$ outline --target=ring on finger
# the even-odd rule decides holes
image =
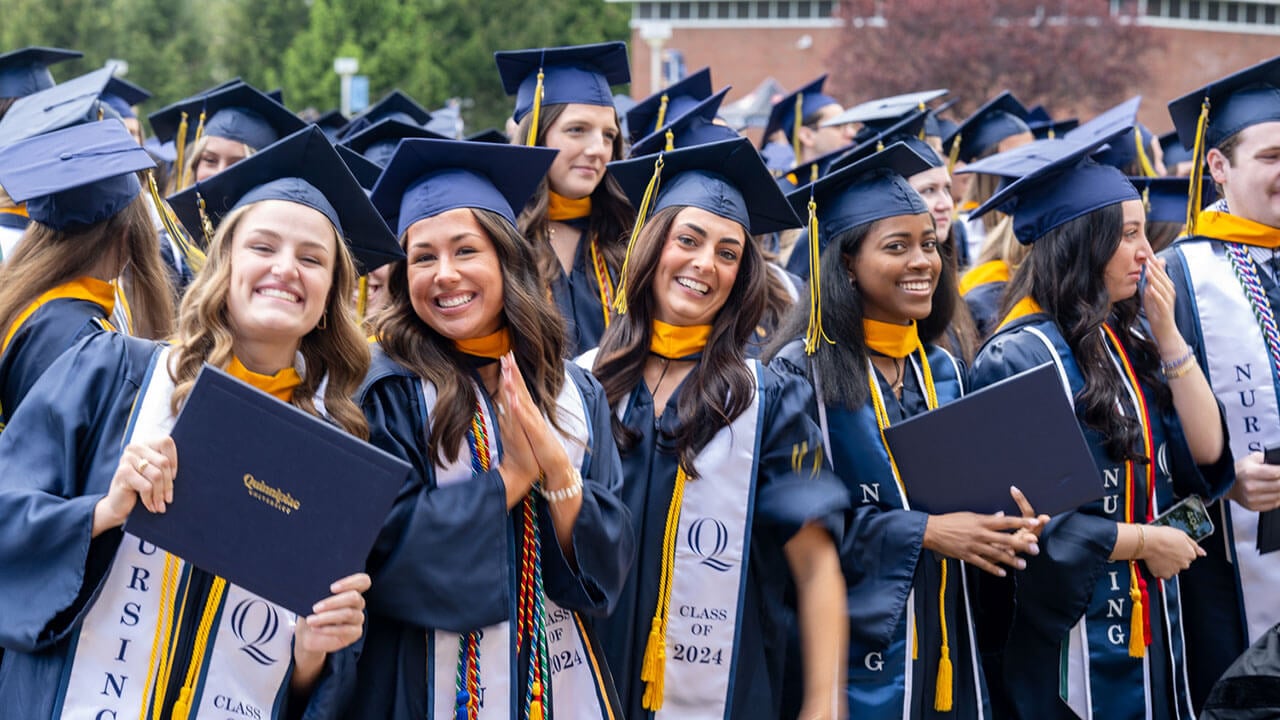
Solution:
[[[143,458],[135,466],[135,470],[140,474],[144,474],[146,469],[150,466],[149,459]]]

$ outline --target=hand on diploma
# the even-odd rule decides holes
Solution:
[[[93,530],[94,537],[109,529],[122,526],[140,498],[149,512],[162,513],[173,499],[173,484],[177,469],[176,445],[169,436],[130,443],[124,450],[107,494],[95,507]]]
[[[1018,569],[1025,568],[1025,561],[1017,556],[1028,554],[1035,555],[1039,553],[1037,541],[1039,534],[1047,520],[1045,516],[1036,516],[1033,509],[1021,492],[1011,487],[1011,492],[1024,517],[1009,517],[1002,514],[986,515],[969,512],[959,512],[928,516],[923,543],[924,547],[945,556],[963,561],[994,575],[1003,577],[1007,574],[1001,565]]]

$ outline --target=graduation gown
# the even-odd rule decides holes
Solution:
[[[1176,290],[1175,319],[1180,331],[1194,352],[1213,390],[1227,412],[1230,445],[1236,459],[1280,443],[1280,416],[1274,411],[1280,394],[1280,379],[1269,359],[1256,319],[1225,256],[1226,242],[1198,236],[1182,239],[1161,253]],[[1275,599],[1280,587],[1280,554],[1259,555],[1256,549],[1257,514],[1225,498],[1207,508],[1219,530],[1201,543],[1208,554],[1182,573],[1183,599],[1190,622],[1187,628],[1190,679],[1196,704],[1199,708],[1220,676],[1261,634],[1280,620]],[[1273,313],[1280,311],[1280,290],[1268,272],[1258,273],[1266,299]],[[1208,274],[1197,284],[1188,257],[1192,256],[1199,272]],[[1201,320],[1211,318],[1208,328]]]
[[[605,313],[591,251],[591,242],[587,232],[587,218],[562,221],[581,232],[571,269],[566,273],[561,265],[557,265],[558,271],[551,284],[552,296],[566,323],[567,353],[570,358],[597,347],[606,327]],[[610,271],[610,286],[616,288],[617,280]]]
[[[1041,534],[1039,555],[1026,557],[1027,569],[1015,573],[1015,608],[1004,658],[1006,689],[1019,717],[1046,720],[1093,717],[1119,720],[1193,718],[1187,682],[1180,587],[1184,579],[1181,575],[1163,583],[1150,574],[1142,561],[1135,564],[1146,583],[1150,632],[1144,658],[1129,657],[1129,637],[1133,608],[1129,594],[1129,562],[1108,560],[1116,541],[1117,523],[1125,521],[1125,466],[1107,455],[1099,432],[1081,425],[1104,481],[1104,498],[1055,517]],[[970,377],[976,390],[1055,359],[1074,396],[1082,390],[1084,380],[1059,330],[1046,314],[1037,313],[1009,322],[979,353]],[[1196,466],[1174,409],[1155,408],[1153,389],[1144,385],[1156,457],[1155,515],[1191,493],[1215,499],[1234,479],[1232,455],[1227,449],[1213,466]],[[1136,480],[1134,517],[1141,523],[1146,516],[1145,480]],[[1136,412],[1128,395],[1118,401],[1129,416]],[[1146,478],[1145,465],[1136,465],[1135,476]]]
[[[109,320],[114,302],[114,289],[107,283],[89,278],[83,278],[53,289],[32,304],[34,311],[18,321],[16,329],[10,331],[0,357],[0,423],[13,416],[28,391],[57,358],[83,337],[102,331],[114,329]]]
[[[853,517],[841,547],[841,561],[847,585],[850,638],[848,661],[849,715],[855,718],[990,718],[989,701],[974,638],[967,566],[922,548],[927,514],[909,509],[909,498],[902,498],[881,439],[870,399],[864,406],[854,409],[829,406],[824,407],[828,449],[834,470],[848,489],[854,503]],[[898,401],[885,378],[876,375],[891,425],[928,411],[918,355],[912,355],[904,371],[902,399]],[[926,345],[939,405],[958,398],[964,393],[963,368],[944,349]],[[934,709],[944,614],[953,672],[951,712],[942,713]],[[800,341],[786,346],[774,363],[806,377],[812,376]],[[945,601],[939,606],[943,562],[948,567]]]
[[[159,575],[133,566],[131,560],[157,555],[156,548],[116,528],[90,539],[94,508],[109,488],[125,443],[146,404],[147,388],[170,381],[155,379],[162,346],[114,333],[99,333],[83,340],[58,359],[32,388],[0,438],[0,573],[0,642],[8,651],[0,668],[0,718],[97,717],[136,717],[139,697],[156,690],[145,675],[154,638],[167,627],[177,646],[163,713],[167,718],[187,670],[211,575],[182,564],[178,577],[188,592],[174,602],[174,617],[183,612],[182,626],[157,626],[153,620],[163,591]],[[336,718],[354,679],[354,648],[331,654],[306,707],[288,706],[293,615],[229,584],[210,636],[202,674],[192,705],[192,717],[219,710],[236,711],[209,686],[215,673],[237,686],[257,684],[262,705],[237,698],[238,707],[259,717]],[[270,651],[257,660],[245,660],[241,642],[226,642],[236,597],[255,605],[257,613],[275,612],[278,625],[265,628],[254,649]],[[277,687],[261,688],[266,676],[282,679]]]
[[[779,717],[784,662],[799,662],[785,656],[788,615],[783,600],[792,578],[782,547],[808,521],[822,522],[838,543],[848,505],[847,493],[826,471],[795,473],[792,453],[806,447],[810,465],[821,438],[808,413],[813,393],[800,378],[782,375],[749,360],[759,369],[754,433],[732,433],[723,428],[717,438],[735,447],[747,469],[731,478],[727,467],[697,464],[701,477],[685,484],[719,489],[731,483],[743,491],[728,502],[746,516],[731,518],[692,504],[687,487],[681,509],[681,533],[677,553],[692,552],[716,573],[711,582],[738,589],[735,609],[725,608],[707,594],[693,593],[694,600],[685,604],[673,596],[670,613],[716,626],[732,615],[738,617],[733,647],[700,648],[669,638],[666,648],[666,698],[661,716],[774,720]],[[635,571],[628,577],[617,607],[601,628],[601,636],[629,720],[640,720],[654,716],[642,706],[641,665],[657,603],[663,560],[663,541],[679,463],[668,434],[677,427],[680,387],[671,395],[660,418],[655,420],[653,398],[643,382],[632,393],[620,415],[623,423],[641,438],[623,457],[623,498],[630,509],[640,540]],[[681,709],[673,695],[673,677],[698,672],[700,683],[720,687],[716,705],[724,704],[722,716],[702,707]],[[745,563],[728,560],[723,543],[705,543],[708,525],[728,530],[719,537],[744,537]],[[674,593],[679,594],[684,578],[676,571]],[[699,459],[709,457],[710,442]],[[698,518],[687,528],[684,518]]]
[[[434,711],[437,693],[426,684],[429,672],[453,675],[454,667],[434,669],[435,631],[464,632],[515,621],[515,585],[523,539],[520,507],[508,511],[505,488],[494,460],[490,469],[461,482],[438,484],[438,464],[428,455],[426,443],[432,407],[422,380],[375,348],[373,365],[358,397],[370,423],[371,443],[410,463],[414,468],[371,552],[368,568],[374,583],[367,596],[368,628],[360,661],[356,696],[349,717],[453,720]],[[588,412],[581,509],[572,534],[576,568],[562,553],[546,501],[537,500],[545,595],[573,617],[548,617],[549,625],[568,619],[580,629],[586,647],[554,654],[549,692],[555,709],[556,676],[568,669],[589,672],[601,704],[616,717],[617,705],[607,664],[595,644],[592,623],[612,608],[633,560],[634,540],[629,513],[616,494],[623,481],[603,390],[587,372],[566,363],[566,391],[580,393]],[[500,663],[480,658],[480,689],[493,717],[523,717],[529,660],[526,641],[515,661],[510,678],[496,677]],[[492,697],[484,688],[510,685],[509,697]],[[460,461],[469,463],[469,448],[463,447]]]

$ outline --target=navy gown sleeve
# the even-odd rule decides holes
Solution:
[[[1042,532],[1039,544],[1041,552],[1035,556],[1025,556],[1026,568],[1015,573],[1018,616],[1045,637],[1056,641],[1065,635],[1086,610],[1096,587],[1107,565],[1116,540],[1117,524],[1103,516],[1101,499],[1095,503],[1055,516]],[[978,355],[970,375],[971,385],[974,391],[1053,360],[1051,354],[1038,339],[1023,331],[1010,331],[993,338]]]
[[[584,460],[582,505],[575,523],[571,539],[576,560],[576,568],[565,557],[558,542],[548,502],[539,503],[539,524],[543,554],[544,586],[548,597],[563,607],[602,617],[610,613],[618,599],[635,557],[636,540],[629,513],[620,496],[623,479],[620,458],[611,432],[611,414],[603,389],[592,375],[569,362],[567,381],[575,383],[585,402],[590,444]]]
[[[131,360],[126,346],[132,345],[140,356],[148,356],[155,345],[112,333],[101,333],[83,340],[53,363],[32,388],[0,437],[0,558],[0,645],[21,652],[36,652],[52,646],[72,631],[104,575],[122,535],[117,529],[91,539],[94,506],[107,492],[122,449],[121,442],[145,367]]]
[[[426,456],[427,420],[418,378],[405,371],[385,370],[392,363],[380,352],[375,352],[374,370],[360,394],[360,403],[369,422],[370,443],[408,462],[414,468],[394,502],[388,518],[375,543],[368,565],[373,584],[366,596],[368,610],[415,626],[463,632],[506,620],[511,602],[508,573],[515,556],[508,536],[510,526],[505,487],[496,468],[468,482],[436,487],[432,459]]]
[[[106,314],[102,307],[88,300],[68,298],[50,300],[31,314],[14,335],[0,360],[0,376],[3,380],[1,409],[6,417],[12,417],[29,390],[55,360],[82,338],[103,330],[101,323]]]

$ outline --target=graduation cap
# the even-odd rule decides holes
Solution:
[[[751,141],[743,136],[729,139],[665,152],[655,157],[648,156],[610,163],[607,169],[638,209],[636,223],[626,252],[629,258],[639,231],[652,213],[670,207],[696,207],[741,224],[751,236],[799,227],[800,223]],[[626,291],[620,286],[616,294],[615,310],[621,314],[627,312]]]
[[[658,132],[674,120],[698,107],[701,102],[711,96],[713,91],[709,68],[703,68],[660,91],[636,103],[625,115],[628,128],[630,141],[634,143],[645,136]]]
[[[1204,139],[1206,148],[1216,147],[1224,140],[1249,126],[1268,121],[1280,121],[1280,56],[1273,58],[1227,76],[1172,101],[1168,104],[1169,112],[1183,146],[1192,151],[1197,144],[1197,126],[1204,114]]]
[[[892,145],[900,143],[905,145],[928,164],[930,168],[943,167],[945,163],[931,146],[920,137],[929,112],[916,109],[890,126],[864,137],[851,148],[847,148],[830,163],[826,172],[832,172],[854,164],[879,152]]]
[[[400,141],[407,138],[432,139],[450,139],[444,136],[426,129],[417,124],[407,123],[397,119],[386,118],[342,140],[340,144],[349,148],[381,167],[385,167]]]
[[[1183,224],[1188,216],[1188,204],[1190,179],[1186,177],[1128,177],[1129,181],[1134,185],[1142,198],[1147,209],[1147,219],[1151,222],[1163,222]],[[1215,198],[1215,192],[1210,180],[1205,177],[1201,195],[1203,205],[1195,210],[1200,211]]]
[[[498,144],[510,144],[510,140],[504,132],[495,128],[488,128],[488,129],[475,133],[466,137],[465,140],[472,142],[482,142]]]
[[[495,52],[494,56],[505,92],[516,97],[513,119],[519,124],[527,114],[534,113],[534,122],[525,144],[535,145],[538,114],[543,106],[572,103],[614,107],[614,100],[609,86],[629,83],[630,77],[626,45],[622,41],[585,45]]]
[[[798,131],[805,119],[811,117],[824,107],[838,103],[835,99],[822,93],[823,86],[828,76],[825,74],[786,96],[773,105],[762,136],[764,143],[776,131],[781,129],[791,143],[795,157],[800,157],[798,142]]]
[[[314,122],[319,127],[332,142],[348,123],[346,116],[339,110],[333,109],[319,116]]]
[[[949,149],[953,166],[955,161],[971,162],[984,152],[1010,136],[1030,131],[1025,119],[1028,111],[1008,90],[990,100],[957,126],[956,130],[943,138],[943,147]]]
[[[340,138],[345,139],[383,120],[392,119],[407,124],[422,126],[431,121],[433,115],[424,107],[398,89],[394,89],[377,102],[355,117],[350,122],[339,134]]]
[[[361,186],[368,194],[373,188],[381,174],[383,169],[382,165],[367,159],[359,153],[344,145],[335,145],[338,154]]]
[[[83,52],[54,48],[33,46],[0,54],[0,99],[23,97],[53,87],[55,82],[48,68],[49,65],[83,57]]]
[[[0,183],[15,202],[27,202],[27,212],[30,218],[57,230],[90,225],[106,220],[124,209],[138,197],[142,189],[135,172],[156,167],[150,156],[118,121],[104,120],[45,133],[0,148]]]
[[[1074,151],[1080,140],[1072,141],[1065,138],[1038,140],[1011,150],[978,160],[955,170],[956,174],[981,174],[992,175],[1011,180],[1016,180]]]
[[[181,147],[187,145],[187,138],[180,136],[187,123],[197,122],[196,139],[205,136],[216,136],[243,143],[254,150],[260,150],[282,138],[304,128],[307,124],[283,106],[252,86],[236,81],[204,95],[186,99],[150,114],[148,118],[157,137],[163,141],[176,140]]]
[[[850,123],[862,123],[875,126],[881,129],[895,123],[900,119],[910,113],[927,109],[927,103],[949,93],[945,88],[926,91],[909,93],[868,101],[848,109],[830,120],[822,123],[823,127],[842,125]]]
[[[938,117],[944,112],[948,110],[958,102],[959,98],[953,98],[934,108],[928,109],[925,123],[924,132],[926,137],[932,137],[941,138],[956,127],[956,123]]]
[[[830,171],[834,164],[849,157],[860,150],[865,148],[868,154],[874,153],[874,143],[861,143],[853,142],[809,161],[794,166],[783,172],[778,184],[787,192],[815,181]]]
[[[1112,137],[1105,147],[1100,147],[1093,157],[1095,161],[1122,169],[1137,160],[1146,176],[1153,177],[1157,175],[1147,155],[1145,148],[1152,140],[1151,132],[1137,123],[1137,113],[1142,100],[1141,96],[1135,96],[1104,112],[1065,135],[1068,140],[1085,143],[1104,137]],[[1116,135],[1124,127],[1129,128],[1126,132]]]
[[[1055,139],[1063,136],[1080,125],[1079,120],[1074,118],[1059,120],[1053,120],[1044,105],[1037,104],[1029,110],[1025,121],[1032,133],[1036,139]]]
[[[1176,129],[1158,137],[1163,153],[1164,162],[1170,170],[1179,163],[1192,161],[1192,151],[1183,147]]]
[[[1048,145],[1054,157],[1048,162],[998,191],[986,202],[971,213],[970,218],[977,218],[992,210],[998,210],[1012,216],[1014,236],[1023,244],[1030,244],[1055,228],[1103,207],[1140,197],[1137,191],[1121,171],[1111,166],[1096,163],[1091,157],[1103,144],[1123,137],[1132,127],[1119,129],[1113,136],[1092,138],[1085,141],[1062,140],[1063,145]],[[997,160],[1002,154],[989,159]]]
[[[208,233],[228,214],[239,207],[264,200],[283,200],[311,207],[325,215],[344,239],[360,266],[361,274],[404,257],[397,242],[338,153],[317,127],[308,126],[219,173],[169,198],[169,203],[186,228],[197,236],[206,232],[205,222],[209,222]]]
[[[152,97],[151,93],[141,87],[120,78],[113,76],[109,81],[102,95],[101,99],[116,111],[123,118],[137,118],[132,106],[139,105]]]
[[[821,341],[831,342],[822,330],[819,259],[830,239],[853,228],[882,219],[902,215],[915,215],[929,212],[922,197],[908,182],[906,178],[929,169],[931,165],[903,143],[895,143],[887,148],[827,174],[818,180],[787,194],[787,200],[798,214],[808,217],[809,247],[810,320],[805,339],[805,352],[812,355]]]
[[[49,88],[17,99],[0,121],[0,146],[52,131],[109,117],[116,118],[118,114],[101,100],[102,94],[112,76],[110,68],[103,68]]]
[[[433,117],[423,126],[428,130],[448,139],[463,139],[462,135],[465,124],[461,116],[459,108],[455,106],[447,106],[431,112]]]
[[[484,144],[456,140],[408,139],[401,142],[374,189],[370,200],[400,238],[417,221],[459,208],[482,209],[498,213],[514,226],[519,212],[536,190],[559,151],[551,148],[514,145]]]
[[[661,151],[679,149],[739,137],[738,133],[726,126],[715,123],[721,104],[730,87],[725,87],[709,97],[699,102],[685,113],[674,119],[658,131],[648,135],[632,144],[629,157],[639,157],[656,153]],[[668,131],[671,137],[670,148],[667,141]]]

